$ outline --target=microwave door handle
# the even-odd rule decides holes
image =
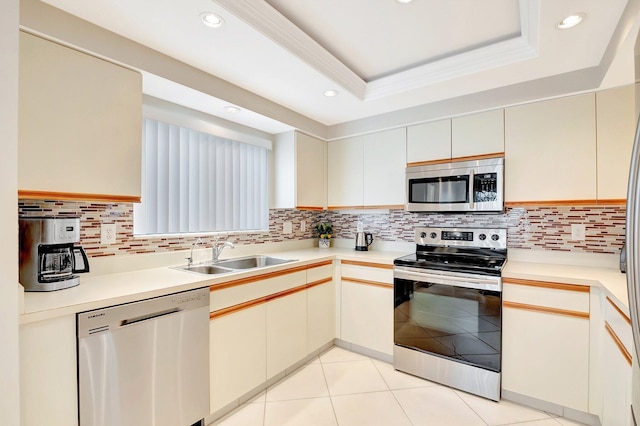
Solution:
[[[474,210],[474,171],[470,169],[469,178],[470,182],[469,183],[469,206],[470,210]]]

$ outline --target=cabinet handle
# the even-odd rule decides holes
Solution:
[[[629,365],[631,368],[632,362],[632,357],[631,355],[622,342],[615,332],[609,324],[609,323],[605,321],[605,328],[608,333]]]
[[[560,315],[572,317],[582,319],[589,319],[590,317],[589,312],[584,312],[561,309],[556,308],[533,305],[525,304],[516,302],[504,301],[503,303],[503,307],[508,308],[531,311],[543,313]]]

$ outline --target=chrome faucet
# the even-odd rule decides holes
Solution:
[[[212,248],[212,260],[213,262],[217,262],[219,261],[219,257],[225,247],[229,247],[234,250],[234,244],[228,241],[220,242],[218,242],[218,239],[215,239]]]
[[[201,238],[198,238],[192,245],[190,251],[190,256],[186,258],[188,262],[188,265],[186,266],[191,266],[193,263],[193,252],[194,248],[198,245],[204,244]]]

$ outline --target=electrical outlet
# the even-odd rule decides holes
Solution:
[[[300,225],[300,231],[302,232],[306,232],[307,228],[306,226],[306,222],[305,220],[301,220]]]
[[[283,234],[292,234],[293,230],[292,229],[292,222],[288,221],[284,222],[283,223]]]
[[[571,227],[572,236],[572,240],[577,241],[584,241],[586,232],[584,224],[572,224]]]
[[[116,223],[111,223],[109,224],[101,224],[101,245],[107,245],[116,243]]]

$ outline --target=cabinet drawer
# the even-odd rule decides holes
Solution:
[[[257,299],[295,287],[306,284],[306,271],[300,271],[278,275],[271,278],[265,278],[262,276],[255,277],[255,281],[249,281],[242,279],[221,284],[218,287],[214,286],[210,293],[210,311],[212,312],[248,301]]]
[[[328,279],[329,278],[333,279],[333,274],[334,270],[333,263],[330,263],[325,265],[314,267],[307,270],[307,282],[308,284]]]
[[[631,322],[628,315],[620,310],[608,296],[605,303],[605,327],[609,335],[619,347],[620,352],[629,360],[631,360],[631,355],[633,352],[633,339],[631,326]]]
[[[504,278],[503,301],[507,305],[514,307],[516,305],[522,307],[523,309],[527,306],[538,307],[540,311],[554,312],[560,314],[563,312],[581,314],[580,316],[589,317],[590,305],[590,287],[588,286],[527,280],[511,279]]]
[[[355,261],[342,261],[341,270],[341,275],[342,279],[347,280],[351,278],[389,284],[393,285],[393,265],[371,263]]]

